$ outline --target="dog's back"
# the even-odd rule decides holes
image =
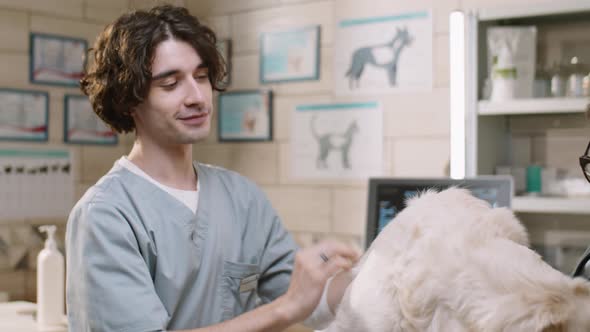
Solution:
[[[590,287],[588,282],[569,278],[544,263],[539,256],[528,248],[528,239],[525,229],[509,210],[500,208],[493,209],[487,203],[472,196],[466,190],[452,188],[439,193],[429,191],[409,201],[406,208],[379,235],[357,268],[357,276],[347,291],[338,311],[336,319],[328,331],[355,331],[378,332],[413,331],[560,331],[590,331]]]

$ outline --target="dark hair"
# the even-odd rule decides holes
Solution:
[[[96,114],[117,132],[129,132],[135,130],[135,124],[131,115],[133,108],[145,100],[149,91],[152,76],[151,67],[156,47],[165,40],[178,39],[191,45],[199,55],[208,70],[209,79],[214,90],[222,91],[222,82],[226,74],[226,65],[216,46],[217,39],[214,32],[189,13],[186,8],[163,5],[155,7],[148,11],[134,11],[123,15],[107,27],[97,38],[93,47],[88,52],[89,60],[83,77],[80,81],[82,92],[88,96]]]

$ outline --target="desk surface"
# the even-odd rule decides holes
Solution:
[[[34,315],[36,311],[36,303],[19,301],[17,302],[12,302],[0,303],[0,331],[23,332],[39,332],[37,325],[34,319]],[[50,332],[67,332],[67,328],[64,324],[63,328],[53,330]]]
[[[34,318],[34,314],[36,311],[36,304],[29,302],[19,301],[17,302],[12,302],[0,303],[0,331],[21,332],[39,332]],[[284,332],[310,332],[313,331],[299,325],[295,325]],[[65,326],[61,329],[55,330],[50,332],[69,332]]]

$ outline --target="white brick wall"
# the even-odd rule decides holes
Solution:
[[[329,188],[322,186],[292,186],[288,187],[282,186],[280,187],[263,187],[276,210],[287,228],[294,231],[317,232],[328,233],[332,231],[331,226],[331,206],[332,194]]]
[[[286,194],[320,186],[329,191],[332,198],[328,213],[329,223],[321,228],[321,232],[353,234],[359,238],[364,237],[365,206],[352,203],[362,197],[366,205],[366,181],[298,180],[290,178],[290,129],[291,113],[296,104],[339,101],[337,102],[376,100],[381,101],[384,109],[383,169],[386,176],[415,177],[447,176],[448,172],[449,152],[449,42],[448,14],[455,9],[550,3],[550,0],[528,0],[515,4],[508,0],[424,0],[406,1],[372,0],[365,1],[347,0],[322,1],[318,0],[262,0],[258,1],[214,1],[206,17],[224,38],[231,38],[234,46],[231,90],[270,88],[275,92],[274,113],[274,144],[278,145],[278,164],[273,161],[261,168],[256,157],[232,160],[231,165],[237,169],[261,169],[273,175],[278,174],[278,182],[271,186],[265,181],[266,190],[280,190]],[[432,91],[401,94],[353,97],[337,97],[332,94],[332,57],[336,22],[346,18],[381,15],[427,9],[433,12],[433,76],[434,86]],[[259,82],[259,35],[262,31],[313,24],[321,24],[321,72],[319,81],[262,85]],[[579,143],[570,137],[546,137],[549,129],[587,127],[580,123],[580,117],[561,117],[545,116],[536,118],[532,123],[525,117],[516,117],[510,120],[510,128],[514,133],[512,159],[518,164],[540,161],[556,164],[565,152],[556,155],[547,152],[555,144]],[[280,208],[283,218],[288,221],[287,225],[303,239],[309,239],[308,233],[316,228],[292,209]],[[310,191],[309,195],[321,197],[325,191]],[[213,151],[218,144],[210,142],[208,150]],[[225,151],[241,148],[222,146]],[[279,167],[276,173],[268,168]],[[572,34],[566,29],[563,35]],[[196,10],[188,1],[189,8]]]
[[[126,11],[126,7],[103,7],[101,3],[96,5],[94,4],[88,4],[83,8],[84,17],[89,21],[107,24],[113,21]]]
[[[81,94],[78,88],[74,88],[33,84],[29,83],[29,36],[31,32],[55,34],[86,39],[90,46],[103,27],[123,12],[131,8],[149,7],[155,1],[115,0],[0,0],[0,87],[28,89],[46,91],[50,94],[49,113],[49,143],[40,143],[0,142],[0,148],[20,147],[33,148],[58,148],[66,146],[63,142],[63,94]],[[79,197],[111,167],[114,161],[127,151],[133,140],[133,135],[120,135],[119,146],[70,146],[74,158],[75,198]],[[0,271],[0,291],[9,291],[11,299],[35,300],[35,271],[24,271],[14,272]],[[47,223],[61,224],[58,237],[62,239],[66,217],[51,220],[18,220],[11,224],[24,226]],[[30,266],[34,268],[35,253],[33,251]],[[184,4],[184,0],[177,3]]]
[[[393,173],[395,176],[406,177],[441,177],[448,176],[446,170],[449,160],[449,149],[448,138],[442,137],[440,138],[400,138],[393,141],[392,163]]]
[[[450,132],[449,123],[450,123],[449,104],[449,88],[441,88],[435,89],[430,92],[399,94],[385,97],[381,97],[384,113],[384,133],[385,137],[410,137],[449,136]]]
[[[86,39],[91,46],[98,33],[103,30],[104,24],[98,23],[89,23],[85,20],[77,19],[67,19],[33,14],[30,18],[30,32],[40,32],[82,38]]]
[[[28,84],[29,57],[28,53],[24,53],[0,52],[0,74],[0,85],[7,87],[17,87],[22,88]]]
[[[85,183],[90,183],[95,182],[112,168],[114,162],[127,151],[127,147],[121,145],[116,147],[108,146],[98,146],[86,145],[81,147],[80,148],[80,154],[79,159],[81,166],[81,181]]]
[[[2,42],[0,45],[0,49],[2,52],[7,51],[19,52],[24,53],[28,51],[28,15],[22,11],[8,10],[0,11],[0,39]]]
[[[231,150],[242,157],[228,161],[231,167],[253,178],[271,192],[273,197],[293,195],[297,198],[303,187],[309,189],[306,193],[312,200],[313,207],[278,200],[280,205],[279,212],[291,230],[301,232],[343,233],[353,235],[359,240],[364,236],[366,201],[366,181],[360,180],[337,181],[331,180],[295,180],[290,177],[290,125],[292,109],[299,104],[337,101],[378,100],[383,101],[384,115],[384,174],[401,176],[416,175],[432,176],[444,174],[448,156],[449,115],[448,108],[448,30],[446,18],[456,4],[451,1],[425,1],[411,2],[372,1],[364,2],[338,0],[334,1],[215,1],[206,19],[218,32],[221,38],[232,38],[233,47],[231,90],[256,89],[262,87],[259,81],[259,36],[261,32],[284,28],[319,24],[321,28],[321,71],[319,81],[264,85],[275,93],[274,112],[274,144],[279,146],[276,150],[260,149],[276,155],[276,159],[267,157],[265,164],[261,164],[259,158],[239,151],[248,149],[240,145],[216,144],[224,151]],[[434,74],[435,89],[431,92],[387,96],[353,97],[336,98],[332,94],[332,64],[335,23],[337,19],[432,8],[434,17]],[[304,218],[299,210],[317,210],[327,192],[333,198],[328,205],[320,205],[326,215],[310,217],[318,222],[310,223],[309,218]],[[416,168],[407,156],[414,156],[416,147],[428,151],[428,162]],[[207,151],[213,151],[216,143],[208,144]],[[196,11],[189,1],[188,6],[198,15]],[[322,190],[311,190],[321,185]],[[425,158],[417,157],[418,162]],[[273,175],[277,182],[272,183]],[[294,207],[286,208],[290,203]]]
[[[279,166],[278,153],[279,147],[277,144],[269,143],[245,143],[234,145],[232,151],[232,163],[230,167],[234,170],[260,184],[267,184],[272,185],[278,182]]]
[[[235,52],[238,53],[256,52],[259,47],[259,34],[262,32],[286,28],[313,25],[321,25],[321,46],[332,45],[334,24],[333,19],[334,1],[316,1],[316,2],[297,5],[284,6],[236,14],[232,16],[231,22],[232,26],[232,37],[235,41]]]
[[[0,8],[5,9],[16,9],[24,11],[35,12],[42,14],[65,18],[80,19],[83,17],[83,0],[46,0],[42,1],[32,0],[0,0]]]
[[[358,221],[366,219],[367,201],[366,188],[350,189],[345,187],[341,189],[336,189],[333,191],[332,210],[332,227],[331,231],[340,234],[348,234],[357,236],[365,232],[365,224]]]

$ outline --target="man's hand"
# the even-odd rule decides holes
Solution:
[[[333,241],[325,241],[315,245],[301,250],[296,254],[294,267],[289,288],[283,299],[285,306],[285,313],[289,319],[295,322],[303,320],[310,315],[318,304],[327,280],[341,270],[349,270],[358,259],[359,255],[356,250],[344,244]]]
[[[296,255],[294,267],[288,291],[282,296],[273,301],[225,322],[200,329],[186,330],[186,332],[223,332],[228,331],[275,332],[282,331],[293,324],[302,321],[310,315],[319,303],[327,280],[338,272],[349,270],[358,259],[359,255],[356,250],[344,244],[333,241],[327,241],[299,251]],[[337,288],[332,295],[328,294],[329,305],[333,311],[336,304],[331,302],[339,302],[345,289],[352,277],[344,277],[342,282],[337,282],[338,277],[347,274],[342,273],[332,281],[341,286],[329,288]]]

